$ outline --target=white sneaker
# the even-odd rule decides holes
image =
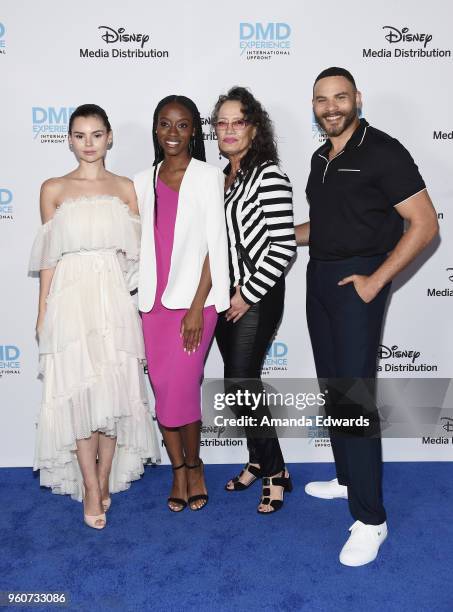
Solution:
[[[305,492],[309,495],[319,498],[326,499],[342,498],[347,499],[348,497],[347,486],[341,485],[338,482],[337,478],[330,481],[317,481],[308,483],[305,487]]]
[[[365,524],[360,521],[356,521],[350,528],[351,534],[341,551],[339,558],[340,562],[344,565],[354,567],[361,566],[371,562],[377,557],[380,545],[384,542],[388,534],[386,522],[379,525],[375,525]]]

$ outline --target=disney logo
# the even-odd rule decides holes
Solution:
[[[397,345],[393,345],[392,347],[388,347],[384,345],[379,345],[378,352],[378,359],[401,358],[410,358],[413,364],[418,357],[422,354],[418,351],[412,350],[399,350]]]
[[[101,36],[102,40],[103,40],[108,44],[119,42],[135,42],[140,43],[141,49],[149,40],[149,35],[147,34],[134,33],[130,34],[126,33],[125,27],[118,28],[118,31],[108,26],[100,26],[97,28],[104,32]]]
[[[431,34],[419,33],[410,33],[408,27],[405,27],[400,30],[392,26],[383,26],[383,30],[389,30],[389,32],[385,35],[385,39],[390,43],[407,42],[417,42],[415,41],[423,42],[423,46],[426,48],[427,44],[431,41],[433,37]]]
[[[225,426],[202,426],[201,429],[202,434],[211,433],[217,434],[217,438],[221,437],[221,435],[225,432],[226,428]]]
[[[453,432],[453,418],[447,417],[441,417],[440,421],[441,420],[446,422],[442,425],[443,429],[449,433]]]

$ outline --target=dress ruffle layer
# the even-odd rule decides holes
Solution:
[[[98,376],[79,382],[80,386],[55,396],[51,389],[59,369],[52,355],[42,356],[42,368],[46,373],[44,378],[45,394],[38,422],[38,433],[34,465],[35,470],[40,470],[41,485],[51,487],[54,493],[68,494],[81,502],[82,496],[82,478],[75,453],[77,449],[76,440],[89,438],[94,430],[118,438],[110,477],[109,488],[112,493],[126,490],[132,481],[138,479],[143,472],[145,461],[159,462],[159,456],[157,442],[147,401],[144,383],[135,359],[125,353],[117,355],[120,361],[116,364],[108,363],[98,369]],[[66,361],[71,362],[71,358],[77,351],[75,345],[65,352]]]
[[[64,254],[101,250],[110,250],[118,252],[121,266],[130,290],[135,289],[137,285],[140,245],[141,225],[139,216],[132,213],[127,205],[115,196],[96,196],[66,200],[57,208],[54,217],[41,226],[34,241],[29,262],[29,273],[36,273],[43,269],[50,269],[55,267]]]
[[[45,268],[56,262],[43,326],[39,333],[40,373],[43,379],[43,399],[39,417],[34,469],[40,469],[41,485],[51,487],[54,493],[67,494],[80,501],[82,497],[82,477],[76,457],[77,440],[89,438],[96,430],[117,438],[109,486],[112,493],[124,490],[143,473],[144,463],[150,459],[157,462],[160,458],[155,431],[148,405],[143,368],[144,349],[140,318],[126,285],[119,257],[129,258],[138,257],[139,220],[127,213],[128,207],[117,198],[105,196],[98,200],[83,199],[65,202],[57,211],[55,217],[44,226],[34,244],[31,269]]]

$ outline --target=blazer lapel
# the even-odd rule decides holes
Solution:
[[[180,236],[188,220],[188,215],[190,215],[190,211],[187,206],[190,206],[191,196],[191,191],[193,188],[193,182],[194,164],[192,158],[187,167],[182,180],[178,196],[178,204],[175,223],[173,252],[182,248]]]
[[[171,257],[170,268],[167,286],[163,295],[163,302],[166,297],[167,289],[173,285],[177,272],[176,268],[181,264],[181,260],[185,257],[184,252],[187,245],[185,243],[185,233],[192,223],[191,218],[193,211],[191,204],[193,203],[192,193],[193,195],[195,165],[192,158],[187,167],[182,180],[178,196],[178,203],[175,222],[173,246]]]
[[[155,246],[154,235],[154,195],[153,182],[154,168],[145,174],[142,205],[141,211],[142,228],[140,262],[139,289],[139,303],[145,311],[150,311],[154,302],[157,276],[156,271]]]

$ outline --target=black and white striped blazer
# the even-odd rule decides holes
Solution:
[[[239,171],[235,181],[225,194],[225,209],[228,233],[230,281],[232,287],[240,285],[242,298],[249,304],[257,303],[276,282],[292,259],[296,251],[292,199],[292,187],[288,178],[274,162],[268,161],[252,169],[245,174]]]

